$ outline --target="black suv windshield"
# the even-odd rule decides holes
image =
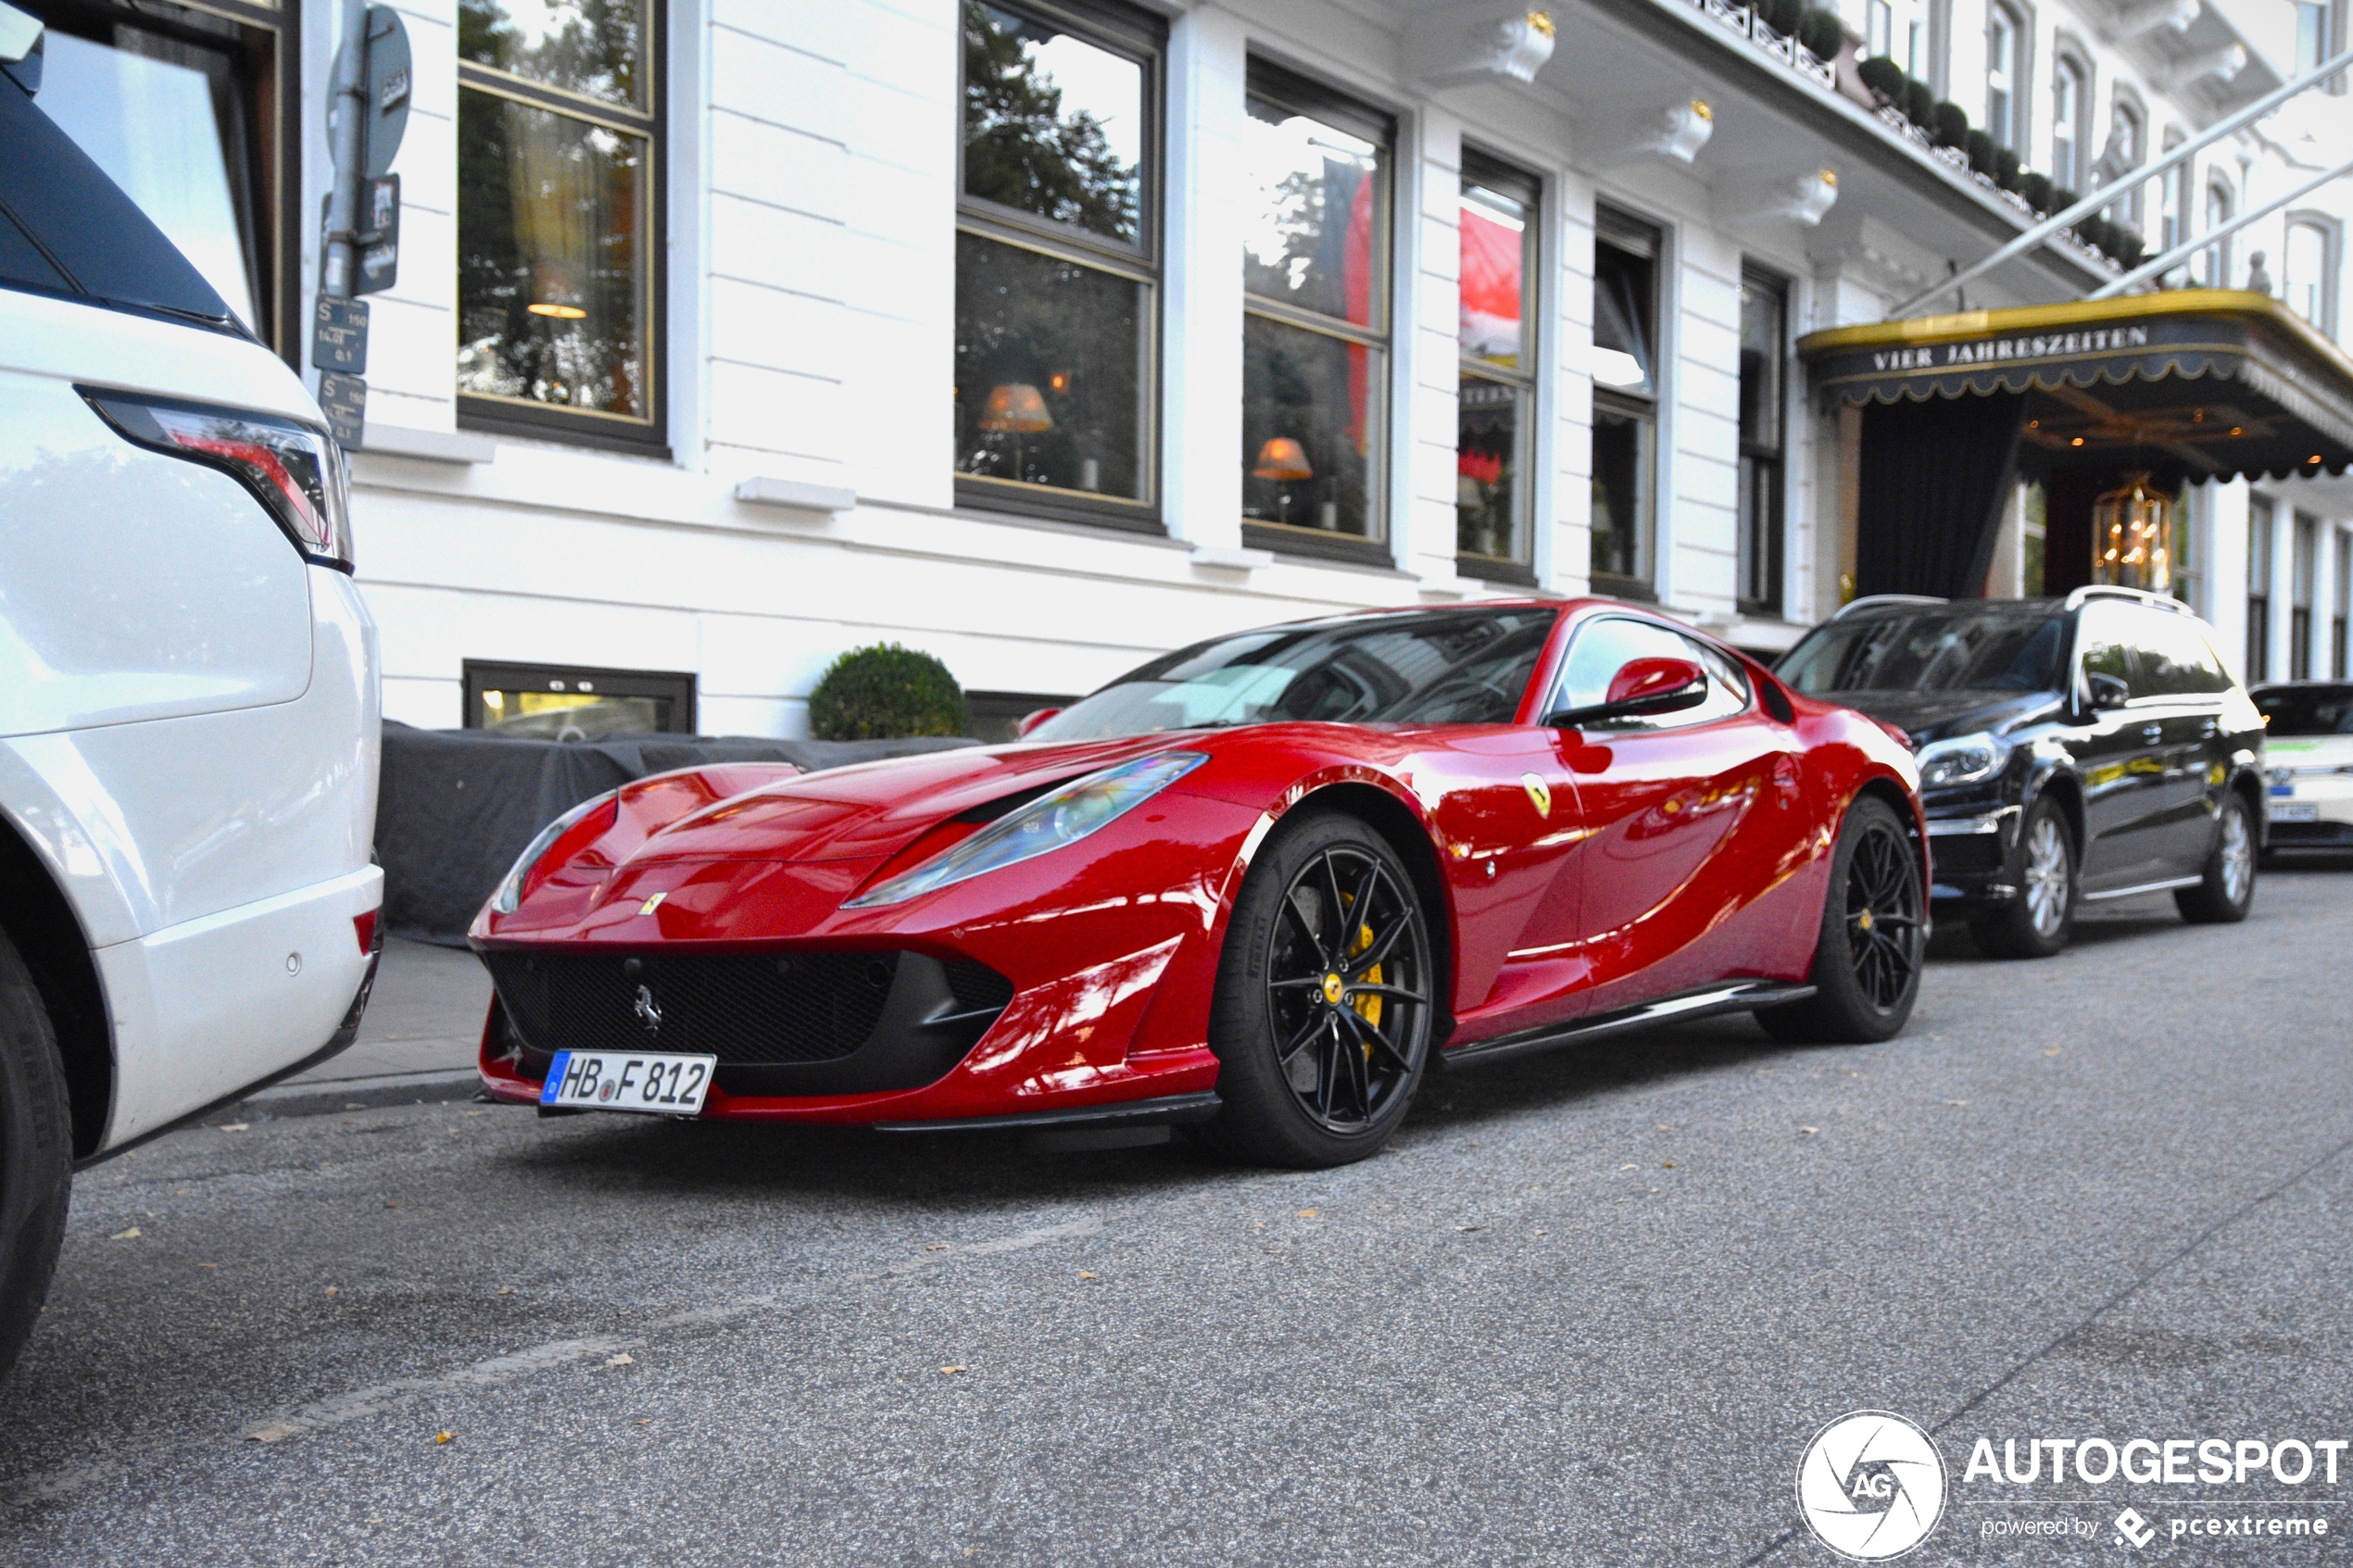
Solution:
[[[1151,661],[1079,701],[1029,733],[1032,740],[1095,739],[1164,731],[1282,721],[1508,723],[1513,720],[1556,617],[1551,609],[1523,608],[1491,611],[1461,610],[1383,615],[1274,628],[1203,642]]]
[[[2267,720],[2267,734],[2274,736],[2353,735],[2353,684],[2316,684],[2262,690],[2252,694],[2257,707]]]
[[[1924,606],[1909,610],[1868,612],[1817,628],[1782,660],[1776,671],[1788,685],[1807,695],[1870,691],[2050,691],[2058,689],[2066,638],[2066,617],[2052,604],[1992,601],[1973,604]]]

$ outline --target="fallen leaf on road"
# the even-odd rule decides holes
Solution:
[[[2049,1047],[2043,1053],[2048,1056],[2056,1056],[2061,1053],[2061,1047]]]
[[[1801,1126],[1798,1130],[1801,1135],[1813,1135],[1818,1134],[1818,1129],[1812,1126]]]
[[[173,1196],[186,1196],[190,1194],[193,1189],[183,1187],[179,1189],[175,1189]]]
[[[339,1286],[333,1285],[330,1285],[324,1288],[323,1294],[331,1296],[339,1294]]]
[[[943,1375],[952,1375],[962,1374],[967,1370],[965,1366],[960,1364],[943,1365],[939,1370]]]
[[[1319,1218],[1320,1210],[1311,1208],[1302,1210],[1297,1211],[1298,1217],[1306,1218]]]
[[[1095,1273],[1085,1271],[1078,1271],[1077,1277],[1081,1279],[1094,1279],[1098,1277]]]
[[[139,1237],[142,1234],[139,1228],[134,1225],[122,1232],[112,1235],[108,1239],[117,1240],[134,1239]]]
[[[396,1209],[400,1206],[398,1200],[387,1200],[384,1206],[388,1209]]]
[[[1481,1230],[1483,1226],[1477,1224],[1460,1224],[1455,1227],[1457,1232],[1474,1232]]]
[[[635,1364],[634,1357],[624,1352],[615,1355],[606,1360],[603,1364],[609,1366],[618,1366]]]
[[[501,1295],[510,1295],[515,1293],[514,1287],[507,1286],[498,1287],[497,1294]]]
[[[643,1426],[652,1424],[650,1418],[643,1420],[640,1420],[635,1423],[636,1425]]]
[[[1661,1161],[1662,1168],[1670,1169],[1676,1168],[1673,1161]]]
[[[236,1133],[249,1130],[249,1124],[243,1123],[220,1124],[220,1130],[226,1132]]]
[[[282,1423],[269,1424],[250,1430],[245,1435],[249,1439],[267,1444],[273,1444],[296,1434],[303,1429],[296,1425]]]
[[[1944,1102],[1948,1107],[1966,1108],[1969,1106],[1971,1102],[1966,1099],[1949,1099]]]
[[[1637,1164],[1633,1162],[1629,1162],[1617,1167],[1620,1172],[1637,1169],[1639,1168]]]
[[[926,1244],[925,1250],[931,1251],[949,1249],[950,1244],[943,1243]]]
[[[199,1269],[217,1269],[218,1264],[210,1262],[201,1262],[196,1265]]]
[[[438,1445],[446,1445],[453,1439],[454,1433],[448,1430],[440,1430],[434,1436],[434,1441]]]

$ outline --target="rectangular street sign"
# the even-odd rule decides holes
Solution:
[[[377,293],[394,286],[397,279],[400,208],[400,175],[392,174],[363,182],[359,243],[359,276],[354,292],[359,295]]]
[[[337,441],[348,449],[363,445],[367,386],[363,378],[358,375],[325,372],[321,375],[317,398]]]
[[[320,370],[363,374],[367,369],[369,307],[366,301],[321,295],[316,304],[311,359]]]

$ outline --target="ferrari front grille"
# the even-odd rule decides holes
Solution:
[[[715,1056],[723,1066],[818,1064],[850,1057],[875,1036],[904,966],[930,970],[945,981],[956,1016],[986,1023],[1011,1000],[1013,985],[983,964],[900,952],[819,951],[754,954],[544,952],[496,949],[484,953],[507,1017],[527,1048],[541,1054],[561,1049],[616,1051],[651,1050]]]

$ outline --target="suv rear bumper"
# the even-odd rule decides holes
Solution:
[[[376,954],[361,946],[356,920],[382,908],[382,868],[371,865],[325,882],[192,921],[94,951],[114,1031],[116,1095],[100,1152],[111,1150],[279,1073],[332,1054],[355,1037]]]

